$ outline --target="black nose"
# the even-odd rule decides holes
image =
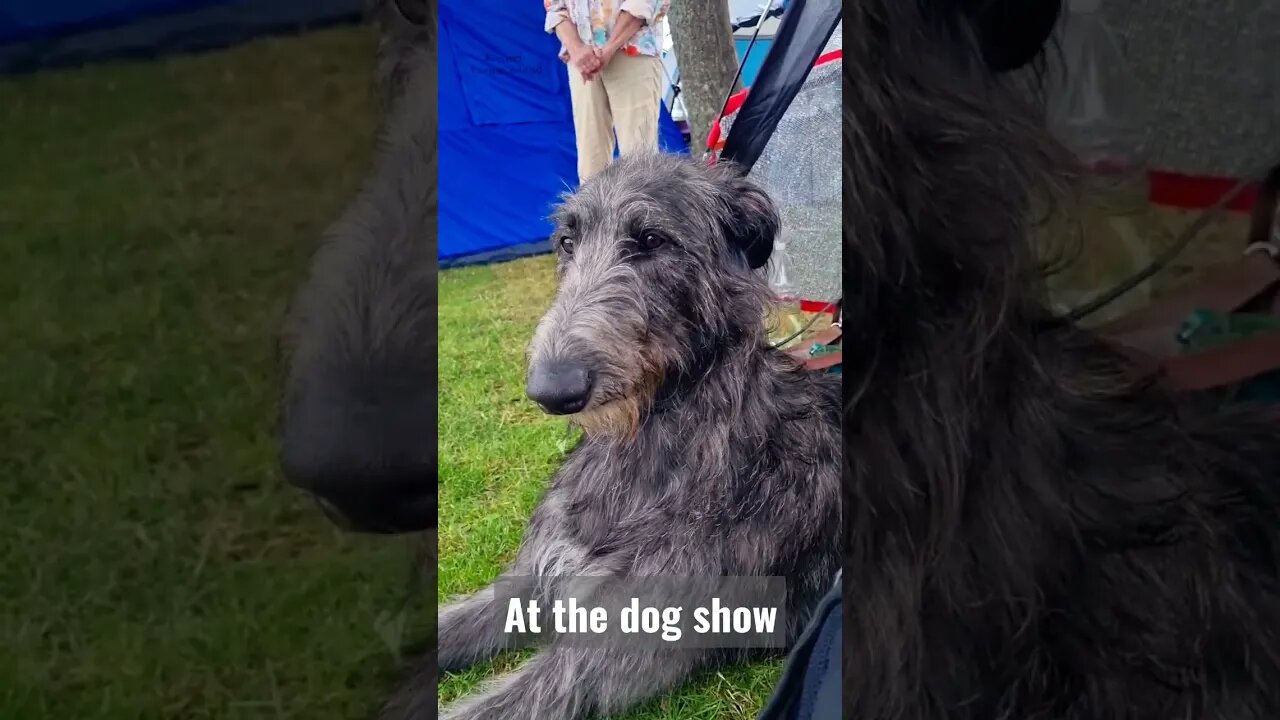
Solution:
[[[290,400],[283,418],[280,451],[282,471],[291,483],[316,495],[331,518],[346,528],[363,532],[406,533],[435,527],[437,509],[434,440],[436,429],[436,401],[425,378],[401,378],[358,383],[344,379],[312,383]]]
[[[585,367],[567,362],[558,361],[537,363],[530,368],[527,382],[527,395],[549,414],[558,415],[572,414],[581,411],[587,404],[592,390],[593,380],[591,373]]]

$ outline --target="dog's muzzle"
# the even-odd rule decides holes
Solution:
[[[553,415],[567,415],[577,413],[586,407],[590,399],[594,383],[593,374],[584,366],[564,361],[535,363],[529,370],[526,389],[528,397],[536,403],[546,412]]]

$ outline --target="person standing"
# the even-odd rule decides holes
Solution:
[[[607,166],[613,157],[615,132],[619,154],[658,150],[658,122],[663,93],[662,24],[670,5],[670,0],[543,0],[546,12],[545,31],[557,35],[562,45],[559,56],[567,64],[575,130],[580,183]]]

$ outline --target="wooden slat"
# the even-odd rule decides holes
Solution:
[[[816,371],[826,370],[841,364],[842,360],[842,352],[839,351],[804,360],[804,365],[807,370]]]
[[[1173,334],[1189,314],[1197,310],[1209,310],[1224,313],[1232,313],[1280,283],[1280,266],[1265,253],[1253,253],[1243,256],[1235,262],[1210,270],[1199,280],[1185,287],[1173,290],[1145,307],[1099,328],[1099,333],[1125,342],[1124,336],[1148,334],[1158,328],[1170,328]]]
[[[842,337],[842,331],[840,326],[833,326],[816,334],[807,341],[796,347],[787,351],[787,353],[803,361],[805,361],[810,358],[810,354],[815,347],[835,344]]]
[[[1169,387],[1184,390],[1201,390],[1222,387],[1245,381],[1268,372],[1280,370],[1280,333],[1271,333],[1246,339],[1230,345],[1195,354],[1170,357],[1163,362],[1162,374]]]

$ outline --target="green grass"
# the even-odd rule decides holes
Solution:
[[[316,239],[351,195],[367,165],[377,117],[370,81],[375,38],[366,28],[347,28],[295,38],[270,40],[220,53],[154,62],[120,63],[0,81],[0,468],[0,719],[140,719],[360,718],[385,691],[395,661],[379,632],[381,614],[396,607],[408,576],[410,542],[339,533],[276,475],[272,435],[276,389],[274,340],[284,305]],[[415,620],[434,615],[428,597]]]
[[[554,289],[552,259],[546,256],[502,264],[445,271],[440,276],[439,334],[440,552],[438,587],[440,600],[482,587],[497,577],[514,553],[530,511],[572,439],[563,422],[542,414],[523,396],[524,350],[538,318],[548,305]],[[780,663],[768,662],[704,675],[676,693],[658,699],[626,716],[630,720],[754,719],[777,681]],[[514,668],[528,654],[508,654],[488,668],[480,668],[441,679],[440,696],[445,702],[469,691],[494,671]]]

